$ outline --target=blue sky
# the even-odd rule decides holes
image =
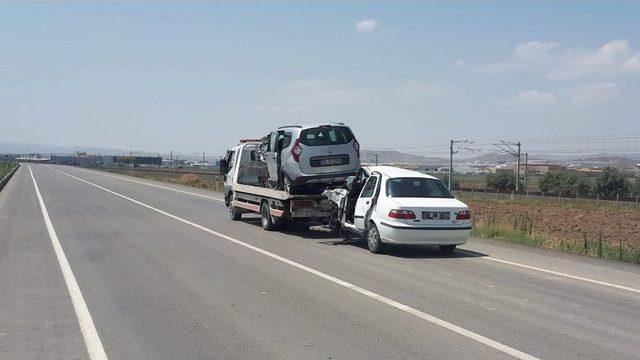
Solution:
[[[262,136],[276,125],[336,120],[350,124],[364,148],[394,148],[425,143],[420,151],[427,154],[430,144],[447,142],[451,138],[525,138],[640,133],[640,2],[567,1],[557,2],[356,2],[307,2],[164,2],[0,3],[0,140],[66,146],[82,145],[156,151],[221,152],[240,138]]]

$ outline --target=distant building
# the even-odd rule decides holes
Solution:
[[[561,171],[566,169],[566,167],[561,165],[555,164],[544,164],[530,163],[526,165],[526,166],[529,173],[533,173],[546,174],[550,172],[552,172]],[[525,165],[521,163],[521,171],[523,171],[525,167]]]
[[[162,165],[162,157],[156,156],[102,156],[104,166],[113,167],[131,167],[158,166]]]

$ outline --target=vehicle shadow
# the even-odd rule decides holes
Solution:
[[[382,253],[377,256],[388,256],[412,259],[440,259],[463,258],[486,257],[486,254],[465,249],[456,249],[452,253],[446,254],[441,251],[438,246],[426,245],[387,245]],[[358,248],[368,252],[366,241],[360,238],[345,238],[335,233],[315,227],[310,227],[306,225],[288,225],[285,229],[279,230],[280,233],[314,241],[320,244],[331,246],[349,246]],[[243,218],[243,222],[257,227],[261,226],[260,217]]]

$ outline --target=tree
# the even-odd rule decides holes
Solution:
[[[514,172],[505,170],[497,170],[495,174],[488,174],[486,177],[486,182],[488,187],[502,191],[507,190],[515,190],[516,177]]]
[[[593,192],[593,181],[585,175],[568,171],[560,171],[558,172],[549,172],[541,179],[539,187],[542,192],[565,196],[573,196],[577,195],[584,196]]]
[[[635,179],[635,183],[631,189],[633,195],[638,196],[640,196],[640,177],[636,177]]]
[[[617,195],[624,195],[629,187],[624,175],[615,167],[606,167],[596,180],[596,191],[597,193],[607,197],[613,197]]]

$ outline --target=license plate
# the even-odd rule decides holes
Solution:
[[[334,158],[332,159],[324,159],[320,160],[320,165],[322,166],[341,165],[342,165],[342,159],[340,158]]]
[[[425,220],[449,220],[450,218],[450,213],[448,212],[428,211],[423,211],[422,214],[422,218]]]

